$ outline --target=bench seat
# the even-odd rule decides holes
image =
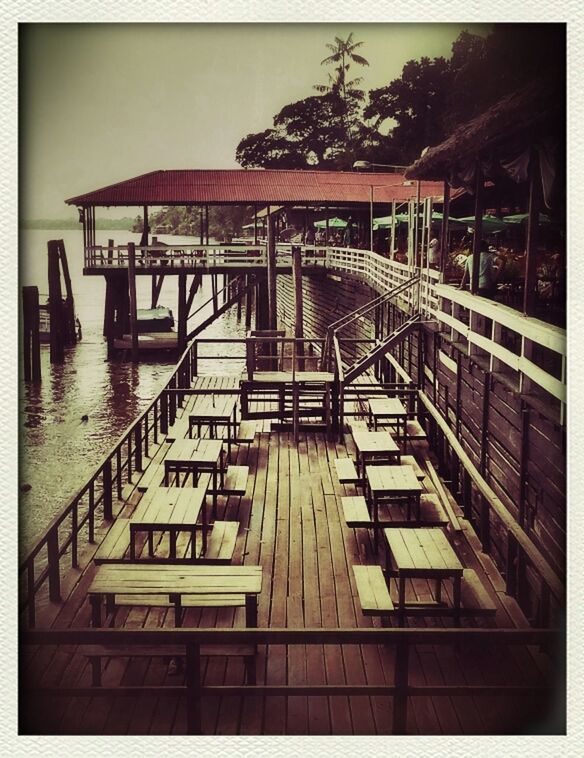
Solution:
[[[413,467],[415,471],[417,478],[420,480],[424,479],[425,474],[413,455],[401,455],[401,465],[409,465]]]
[[[391,613],[394,609],[394,604],[390,596],[389,590],[381,567],[377,565],[371,566],[353,565],[353,570],[362,611],[364,615],[373,616],[379,616]]]
[[[249,474],[249,466],[237,466],[231,465],[226,470],[223,488],[220,491],[221,494],[230,495],[244,495],[247,487],[247,482]]]
[[[348,425],[351,431],[351,432],[358,431],[368,431],[369,429],[367,422],[364,420],[358,419],[350,421]]]
[[[339,482],[342,484],[356,484],[360,483],[360,478],[358,474],[354,463],[351,458],[339,458],[335,460],[335,465]]]
[[[419,421],[415,420],[408,420],[406,423],[406,440],[426,440],[427,436]]]
[[[364,526],[369,526],[371,523],[371,519],[365,498],[362,496],[348,496],[342,498],[342,503],[345,521],[348,526],[354,528]]]
[[[471,612],[477,615],[495,615],[497,607],[484,587],[474,569],[464,569],[461,587],[461,604],[465,611]]]
[[[129,547],[130,536],[129,529],[129,524],[130,520],[125,518],[117,518],[113,523],[97,550],[93,559],[96,564],[100,564],[106,562],[119,561],[123,560],[125,554]]]
[[[180,419],[176,418],[174,424],[170,425],[166,437],[166,442],[172,442],[178,439],[183,439],[189,436],[189,419],[188,414],[185,413]]]
[[[163,485],[164,475],[164,464],[152,462],[148,466],[137,484],[138,491],[142,492],[146,491],[149,487],[153,486],[157,487]]]
[[[257,426],[255,420],[244,420],[239,423],[237,430],[235,439],[233,441],[238,444],[250,444],[254,442],[257,429]]]

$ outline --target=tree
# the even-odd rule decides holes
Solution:
[[[394,123],[389,140],[392,147],[400,153],[400,163],[406,163],[416,158],[423,147],[436,144],[445,137],[444,123],[447,107],[448,94],[452,79],[452,72],[449,64],[443,57],[432,59],[424,57],[419,61],[411,60],[405,64],[400,78],[394,80],[387,86],[370,91],[368,103],[364,110],[365,118],[371,120],[374,130],[381,131],[390,119]]]
[[[364,92],[357,86],[363,81],[361,76],[348,81],[347,75],[352,62],[362,66],[368,66],[369,62],[363,57],[354,51],[362,46],[363,42],[353,42],[353,35],[351,32],[345,41],[339,37],[334,38],[334,44],[327,43],[326,47],[331,51],[331,55],[321,61],[321,65],[335,65],[334,74],[328,74],[329,85],[318,84],[314,86],[316,90],[329,95],[338,102],[338,106],[334,111],[344,138],[344,149],[345,157],[343,162],[352,165],[355,155],[355,139],[359,133],[361,109],[364,98]]]

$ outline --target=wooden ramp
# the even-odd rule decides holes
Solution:
[[[263,566],[263,581],[258,608],[258,625],[263,628],[368,628],[398,622],[362,613],[354,566],[384,566],[384,555],[374,553],[371,531],[352,527],[345,522],[344,499],[362,495],[353,484],[340,484],[334,461],[352,456],[350,434],[342,444],[319,432],[301,432],[295,445],[290,433],[269,433],[259,422],[254,441],[238,447],[232,464],[250,469],[244,494],[219,495],[218,520],[239,523],[232,563]],[[386,695],[356,696],[235,696],[226,694],[203,699],[202,725],[205,734],[371,735],[392,733],[392,698]],[[186,699],[175,691],[163,693],[53,697],[33,694],[23,707],[22,734],[186,734]],[[296,645],[260,646],[254,661],[258,684],[394,684],[395,647],[378,645]],[[410,684],[537,685],[548,676],[548,658],[536,648],[489,648],[417,645],[410,650]],[[409,697],[407,731],[412,734],[495,734],[520,732],[542,716],[544,706],[538,696],[435,696]],[[514,601],[505,595],[503,582],[491,560],[484,556],[469,525],[458,512],[463,527],[456,535],[456,551],[465,567],[473,570],[473,590],[480,586],[494,607],[493,615],[462,618],[462,627],[513,627],[527,624]],[[48,647],[23,650],[22,670],[25,681],[41,687],[90,686],[92,673],[89,658],[76,647]],[[37,618],[37,628],[88,628],[91,614],[86,591],[95,572],[93,557],[100,544],[88,544],[80,552],[80,568],[72,570],[61,586],[62,602],[47,602]],[[184,670],[172,674],[163,656],[103,657],[100,672],[101,686],[181,685],[184,681]],[[175,615],[168,606],[119,606],[114,625],[131,629],[173,628]],[[183,627],[243,627],[246,611],[241,607],[217,607],[210,604],[206,607],[185,607]],[[215,655],[202,659],[203,684],[244,685],[246,668],[244,657]],[[388,601],[376,594],[379,575],[356,570],[371,609]],[[142,497],[137,476],[134,487],[114,509],[120,518],[129,518]],[[426,580],[409,579],[407,593],[424,603],[432,593]],[[448,626],[448,619],[422,617],[410,620],[410,626],[426,628]],[[203,377],[195,383],[210,390],[233,383],[226,377]],[[163,440],[149,465],[159,466],[169,445]],[[168,534],[156,546],[162,555],[168,550]],[[188,535],[180,535],[178,548],[188,552]],[[110,524],[97,529],[98,542],[104,537]]]

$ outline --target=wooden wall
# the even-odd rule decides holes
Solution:
[[[566,464],[565,431],[553,418],[553,414],[528,395],[520,395],[503,376],[489,373],[486,360],[466,355],[466,346],[451,342],[449,335],[435,331],[435,327],[425,324],[420,333],[420,338],[412,337],[395,350],[395,355],[406,370],[432,400],[457,435],[463,447],[498,496],[516,520],[522,520],[525,529],[558,573],[564,573],[566,542]],[[329,323],[366,302],[377,294],[371,289],[345,278],[337,281],[321,273],[317,276],[304,275],[303,286],[306,336],[323,337]],[[285,325],[292,326],[294,310],[291,276],[278,276],[279,317]],[[492,519],[490,533],[493,556],[504,569],[507,546],[505,536]],[[370,338],[374,333],[373,319],[364,319],[343,334],[347,338]],[[480,521],[477,502],[476,520]]]

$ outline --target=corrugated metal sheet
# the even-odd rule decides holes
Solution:
[[[416,185],[399,174],[290,170],[241,170],[162,170],[149,173],[65,200],[69,204],[83,206],[224,204],[295,204],[370,203],[372,191],[375,203],[407,200],[416,194]],[[421,195],[442,198],[443,186],[441,182],[422,182]]]

